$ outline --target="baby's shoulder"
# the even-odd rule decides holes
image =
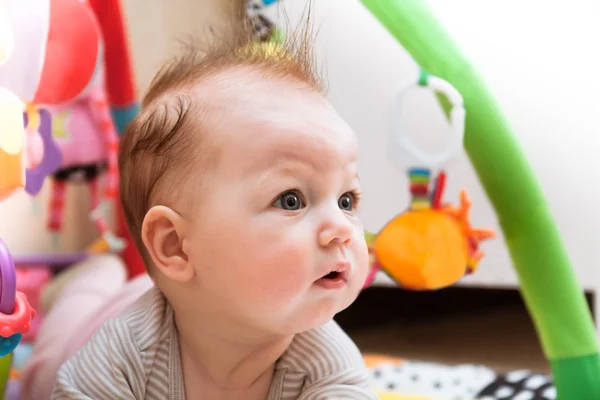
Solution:
[[[61,366],[57,378],[52,398],[84,398],[88,399],[113,398],[130,399],[149,398],[147,390],[152,390],[160,394],[151,398],[164,398],[169,385],[146,387],[149,376],[153,373],[162,377],[168,376],[169,367],[167,355],[170,347],[169,336],[172,320],[169,316],[169,308],[159,292],[152,289],[118,315],[104,322],[92,337],[77,353]]]
[[[138,346],[139,350],[143,351],[150,343],[159,341],[168,336],[172,325],[172,312],[164,296],[157,287],[153,287],[118,315],[110,319],[105,323],[103,328],[112,331],[116,330],[125,331]]]
[[[364,369],[364,360],[357,346],[334,320],[322,326],[296,335],[290,346],[280,361],[280,367],[303,373],[309,376],[311,380],[317,380],[327,376],[335,375],[350,370],[359,370]]]

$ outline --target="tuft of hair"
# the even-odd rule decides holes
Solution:
[[[321,75],[317,69],[313,50],[314,34],[310,12],[311,8],[310,0],[301,23],[296,29],[288,29],[282,42],[258,41],[253,36],[253,26],[246,12],[245,1],[236,0],[232,20],[223,31],[212,31],[203,41],[195,39],[184,42],[181,51],[161,68],[151,82],[141,104],[142,108],[137,117],[130,123],[121,139],[119,150],[120,196],[124,215],[131,235],[145,263],[148,272],[152,273],[152,260],[143,243],[141,233],[143,220],[150,208],[156,205],[170,205],[179,188],[185,186],[185,176],[193,175],[195,180],[199,180],[196,174],[183,173],[184,168],[197,170],[201,160],[206,167],[210,163],[211,155],[207,145],[202,140],[203,132],[208,128],[203,124],[204,116],[210,114],[209,105],[195,99],[190,88],[209,80],[217,74],[235,67],[251,67],[266,77],[289,79],[306,85],[323,94],[325,89]]]

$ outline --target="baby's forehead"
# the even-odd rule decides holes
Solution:
[[[203,96],[206,101],[212,102],[212,107],[216,112],[213,116],[216,123],[215,140],[220,152],[224,152],[237,162],[247,162],[248,167],[252,164],[263,164],[282,159],[292,159],[323,158],[335,162],[334,158],[339,158],[339,162],[356,157],[357,145],[354,133],[321,93],[304,83],[279,77],[265,77],[258,74],[236,71],[229,74],[217,77],[205,86]]]
[[[272,127],[277,125],[302,128],[307,125],[330,125],[330,129],[350,130],[346,124],[336,112],[323,94],[308,84],[294,77],[280,76],[254,68],[247,68],[238,67],[225,70],[220,72],[197,88],[197,92],[203,102],[215,111],[222,123],[257,125],[263,124]]]

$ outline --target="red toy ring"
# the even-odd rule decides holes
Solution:
[[[6,338],[11,336],[16,333],[25,334],[29,331],[31,321],[35,316],[35,310],[31,308],[25,295],[21,292],[16,292],[14,310],[12,314],[8,315],[0,313],[0,336]]]

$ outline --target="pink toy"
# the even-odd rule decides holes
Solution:
[[[102,79],[98,76],[91,86],[83,95],[71,102],[56,106],[45,107],[53,116],[53,140],[61,150],[62,162],[60,169],[54,173],[52,180],[48,227],[53,232],[59,232],[62,227],[63,214],[67,182],[88,183],[92,197],[92,211],[91,216],[102,236],[113,250],[121,248],[121,242],[110,233],[104,217],[105,207],[117,200],[118,178],[117,160],[118,138],[113,122]],[[106,171],[106,180],[101,202],[97,178]]]
[[[20,292],[16,292],[14,310],[12,314],[8,315],[0,313],[0,320],[1,324],[0,331],[0,336],[7,339],[16,334],[20,334],[22,335],[28,332],[30,328],[30,322],[35,316],[35,312],[29,304],[25,295]]]
[[[43,266],[19,266],[16,270],[17,290],[23,292],[27,297],[32,308],[36,310],[41,310],[39,303],[42,289],[51,280],[51,274],[49,269]],[[32,321],[30,331],[22,337],[22,342],[31,342],[33,341],[42,322],[42,313],[38,311]]]
[[[107,97],[104,78],[104,48],[102,34],[98,19],[86,0],[48,0],[49,9],[39,10],[33,4],[13,3],[10,10],[20,27],[18,33],[32,51],[19,53],[14,63],[8,66],[6,80],[22,82],[18,87],[28,101],[47,110],[52,117],[52,137],[60,152],[60,165],[53,170],[49,211],[48,230],[58,234],[62,228],[67,183],[87,183],[92,194],[91,217],[99,231],[106,248],[117,251],[124,247],[124,242],[110,232],[105,217],[111,204],[117,201],[118,178],[117,161],[118,138]],[[34,166],[41,159],[42,153],[34,135],[28,135],[33,144],[27,153]],[[37,79],[37,89],[28,91],[25,83]],[[36,63],[26,62],[32,53],[42,58]],[[105,187],[100,191],[98,178],[105,174]],[[34,68],[40,61],[44,68]],[[21,71],[27,67],[27,74]],[[36,9],[32,15],[30,10]]]

